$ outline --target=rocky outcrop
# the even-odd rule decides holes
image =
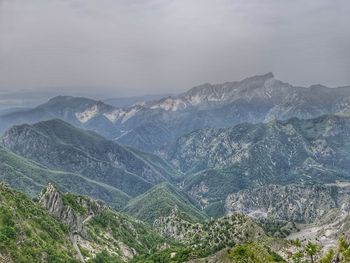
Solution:
[[[63,222],[67,224],[72,228],[82,230],[82,224],[83,218],[79,215],[70,207],[63,204],[62,196],[52,184],[49,184],[43,191],[40,197],[39,202],[51,215],[59,219]]]
[[[102,209],[103,209],[103,205],[91,199],[81,196],[74,196],[73,202],[79,205],[79,208],[75,210],[74,207],[65,196],[58,191],[52,184],[48,184],[47,188],[44,188],[39,198],[39,204],[47,210],[50,214],[58,219],[64,223],[70,226],[71,230],[78,233],[82,232],[83,228],[83,224],[89,220],[93,214],[94,215],[99,214]]]
[[[340,209],[346,212],[350,212],[350,184],[339,184],[315,185],[288,185],[284,186],[278,185],[272,185],[264,186],[252,189],[244,190],[232,194],[228,196],[225,207],[227,215],[237,212],[243,213],[255,218],[266,218],[276,220],[283,220],[304,223],[311,223],[316,221],[326,215],[331,209]]]
[[[76,257],[82,262],[88,261],[104,251],[113,256],[124,261],[128,261],[135,257],[136,255],[149,250],[153,241],[147,240],[150,236],[152,240],[156,240],[161,237],[151,230],[144,223],[117,212],[111,209],[102,203],[83,196],[78,196],[68,193],[61,193],[50,183],[42,192],[39,198],[39,204],[43,207],[54,217],[69,226],[69,236],[72,244],[76,252]]]

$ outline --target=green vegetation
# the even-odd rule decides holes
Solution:
[[[0,184],[0,255],[7,256],[17,263],[38,262],[45,258],[50,262],[79,262],[74,259],[75,252],[68,238],[68,228],[57,220],[48,215],[46,211],[29,199],[25,194],[12,190],[5,186]]]
[[[183,262],[192,258],[196,258],[198,257],[205,256],[206,255],[201,255],[198,251],[178,245],[179,246],[175,246],[159,251],[152,251],[151,253],[144,255],[140,255],[130,262],[132,263],[178,263]]]
[[[239,245],[235,247],[230,251],[229,252],[229,256],[233,263],[265,263],[282,262],[286,262],[283,258],[274,252],[272,251],[267,247],[265,247],[253,242],[254,243],[250,243]]]
[[[216,252],[226,247],[231,247],[237,244],[254,241],[264,242],[268,239],[263,230],[247,217],[241,214],[235,214],[223,217],[216,220],[212,220],[200,223],[194,223],[184,220],[178,211],[174,210],[168,217],[162,217],[155,221],[154,227],[158,232],[167,237],[177,241],[196,251],[203,256],[207,256]]]
[[[103,209],[99,214],[93,217],[86,226],[87,231],[91,234],[95,242],[112,250],[113,250],[118,241],[129,247],[134,249],[138,254],[143,253],[148,253],[148,251],[166,240],[154,232],[150,227],[139,221],[133,219],[126,215],[120,213],[116,213],[108,209]]]
[[[88,214],[86,213],[88,212],[86,208],[86,207],[80,205],[78,202],[79,198],[80,199],[85,197],[79,196],[79,197],[70,193],[65,193],[67,194],[63,194],[62,197],[63,204],[66,206],[70,206],[74,211],[82,215]]]
[[[133,199],[129,203],[124,210],[131,215],[152,225],[155,219],[164,216],[168,216],[175,207],[177,207],[178,211],[183,214],[183,215],[187,220],[195,222],[196,221],[202,221],[208,218],[200,209],[194,200],[187,195],[168,183],[162,183],[154,187],[144,194]]]
[[[119,259],[114,256],[112,256],[105,250],[103,250],[103,251],[97,254],[95,258],[88,260],[87,263],[122,263],[125,262]]]
[[[350,262],[350,242],[347,241],[344,235],[342,235],[339,240],[338,247],[334,247],[325,252],[321,252],[321,247],[315,243],[309,242],[304,246],[299,240],[295,240],[291,243],[298,248],[296,252],[290,257],[293,263],[331,263],[335,262],[340,263],[346,263]]]
[[[53,169],[79,174],[83,178],[100,184],[123,192],[125,196],[136,196],[145,192],[158,183],[169,180],[174,180],[179,177],[179,173],[173,168],[171,164],[154,155],[137,151],[106,139],[96,133],[77,128],[70,124],[58,119],[40,122],[32,125],[27,124],[11,127],[0,140],[0,144],[17,154]],[[103,199],[105,202],[111,201]]]
[[[308,256],[309,256],[311,263],[314,263],[315,262],[315,258],[318,253],[320,252],[320,248],[317,244],[310,242],[309,241],[305,248],[305,251]]]
[[[265,233],[269,235],[269,236],[283,238],[287,237],[292,231],[296,231],[297,229],[295,223],[282,220],[277,220],[261,218],[255,220],[257,223],[259,225],[264,229]]]
[[[84,196],[77,196],[70,193],[60,193],[54,186],[50,185],[42,191],[40,198],[40,204],[46,207],[48,211],[53,211],[52,214],[66,223],[73,234],[78,235],[77,244],[82,255],[87,259],[91,259],[91,262],[100,262],[104,260],[107,262],[120,262],[124,259],[136,254],[144,254],[155,248],[160,244],[166,242],[166,239],[162,237],[151,229],[148,225],[129,216],[112,210],[101,202],[96,201]],[[94,254],[99,256],[92,260]]]
[[[339,249],[338,249],[342,256],[343,263],[344,262],[350,262],[350,242],[346,241],[345,237],[343,236],[342,236],[339,241]]]
[[[350,143],[347,135],[350,131],[350,118],[337,116],[323,116],[318,118],[305,120],[295,118],[285,121],[272,121],[268,123],[246,124],[240,124],[233,127],[217,129],[201,129],[185,135],[178,139],[175,144],[170,145],[167,151],[167,158],[172,162],[178,164],[178,168],[185,173],[183,187],[185,192],[196,191],[195,197],[199,201],[203,201],[203,205],[207,205],[211,216],[220,215],[220,208],[216,211],[210,208],[211,204],[224,200],[230,194],[240,190],[268,184],[300,184],[331,183],[337,180],[346,181],[350,179],[349,167],[350,159]]]
[[[326,254],[319,262],[322,263],[332,263],[335,256],[335,253],[333,249],[330,249]]]
[[[58,185],[60,190],[73,193],[92,196],[92,198],[104,200],[107,203],[117,209],[121,209],[125,205],[129,198],[128,196],[117,189],[89,179],[77,174],[51,170],[39,164],[19,156],[0,146],[0,180],[6,182],[12,187],[25,192],[34,198],[41,190],[45,186],[50,182]]]
[[[133,148],[127,146],[123,146],[127,149],[132,152],[146,163],[156,171],[161,173],[165,178],[166,179],[171,182],[176,182],[182,179],[182,174],[171,164],[168,161],[164,160],[156,155],[148,153],[143,152]]]

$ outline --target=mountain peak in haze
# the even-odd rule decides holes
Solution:
[[[275,78],[274,74],[272,72],[268,72],[268,73],[260,75],[256,75],[246,78],[243,80],[242,81],[242,82],[250,80],[267,80],[273,78]]]

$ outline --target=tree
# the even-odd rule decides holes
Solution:
[[[310,256],[311,263],[314,263],[315,261],[315,257],[320,250],[320,248],[317,244],[310,242],[309,241],[305,248],[305,250],[306,254]]]
[[[305,253],[301,250],[299,250],[299,251],[293,254],[292,258],[294,263],[301,263],[301,259],[303,258],[304,254]]]
[[[339,251],[342,255],[345,262],[349,262],[350,260],[350,247],[349,243],[347,243],[344,237],[345,236],[342,236],[339,241]]]
[[[333,259],[335,255],[335,253],[333,249],[330,249],[327,253],[320,261],[320,263],[332,263],[333,261]]]

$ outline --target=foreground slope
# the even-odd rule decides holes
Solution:
[[[156,250],[157,246],[165,242],[165,239],[153,231],[145,224],[126,215],[113,211],[101,202],[96,201],[87,197],[73,195],[68,193],[64,194],[59,192],[54,186],[50,185],[43,190],[39,199],[39,204],[45,208],[54,217],[58,219],[67,225],[69,229],[72,241],[78,253],[82,255],[83,260],[93,260],[101,257],[102,262],[107,259],[114,260],[113,262],[121,262],[128,261],[140,254],[147,254],[152,249]]]
[[[261,228],[252,220],[244,215],[236,214],[205,222],[191,222],[183,218],[181,212],[175,208],[170,215],[157,219],[154,224],[156,230],[164,236],[176,240],[185,245],[186,250],[179,250],[173,253],[182,260],[171,259],[162,251],[157,252],[152,255],[147,255],[140,258],[144,261],[136,261],[139,262],[219,262],[243,262],[259,262],[263,263],[270,262],[286,262],[281,255],[285,256],[294,249],[292,244],[288,241],[268,237]],[[235,252],[230,253],[232,247],[232,251],[239,250],[241,246],[255,247],[249,254],[259,261],[246,261],[248,257],[244,256],[235,261]]]
[[[48,214],[46,210],[42,208],[32,201],[24,194],[10,189],[2,184],[0,184],[0,262],[14,262],[18,263],[35,262],[79,262],[76,256],[76,253],[69,239],[69,233],[68,229],[64,224],[53,218]]]
[[[25,195],[0,184],[0,260],[6,262],[84,262],[95,263],[100,262],[165,263],[196,262],[233,262],[237,263],[246,262],[293,262],[297,257],[304,262],[308,262],[307,245],[303,245],[298,242],[268,237],[262,228],[251,219],[241,214],[235,214],[217,219],[204,222],[194,222],[184,218],[183,213],[176,208],[171,211],[170,215],[161,217],[154,221],[154,231],[148,225],[123,214],[113,211],[101,202],[93,200],[87,197],[60,193],[53,185],[48,185],[41,193],[37,202],[31,200]],[[326,255],[330,260],[337,255],[338,249],[341,256],[341,262],[348,262],[346,257],[350,247],[349,243],[344,238],[339,249],[335,241],[332,245],[336,253]],[[331,217],[322,221],[327,227],[324,231],[321,225],[315,233],[315,242],[332,228],[336,229],[338,222],[330,223]],[[343,218],[342,225],[342,231],[349,231],[349,218]],[[320,260],[324,254],[316,252],[314,259]]]

